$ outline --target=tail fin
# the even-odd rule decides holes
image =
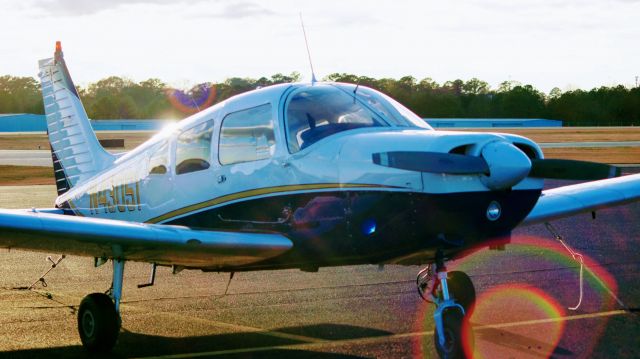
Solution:
[[[96,137],[69,73],[64,60],[60,42],[56,42],[56,50],[53,58],[44,59],[39,61],[41,86],[47,123],[49,141],[51,146],[54,171],[58,193],[60,196],[74,186],[86,180],[112,164],[115,158],[102,147]]]

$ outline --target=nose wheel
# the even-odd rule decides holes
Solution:
[[[434,333],[434,342],[436,350],[440,358],[453,359],[466,358],[464,346],[465,341],[463,337],[463,327],[464,315],[458,310],[450,310],[442,313],[442,329],[440,330],[436,329]],[[443,336],[443,343],[440,342],[440,336]]]
[[[470,356],[474,342],[473,333],[468,324],[468,315],[476,299],[475,289],[471,280],[464,272],[458,271],[447,272],[444,262],[444,256],[441,250],[436,252],[435,273],[432,264],[419,272],[416,281],[419,294],[424,300],[436,305],[434,316],[435,327],[434,336],[434,342],[437,353],[442,358],[467,358],[467,351]]]

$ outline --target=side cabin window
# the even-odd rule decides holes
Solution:
[[[162,175],[168,173],[168,165],[169,161],[168,156],[169,142],[166,140],[154,148],[151,153],[149,159],[149,175]]]
[[[176,155],[176,174],[178,175],[208,169],[210,166],[211,138],[213,133],[214,121],[211,120],[186,130],[178,136],[177,140]]]
[[[269,158],[274,154],[275,146],[274,123],[271,104],[266,104],[260,106],[228,114],[223,120],[221,130],[219,144],[219,160],[222,165],[227,165],[237,163],[255,161]]]

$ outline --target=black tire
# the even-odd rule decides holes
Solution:
[[[115,305],[110,297],[102,293],[94,293],[85,297],[81,302],[78,313],[78,329],[83,346],[90,352],[110,352],[113,348],[117,340],[120,328],[120,319],[115,309]]]
[[[465,341],[469,349],[473,349],[474,343],[473,332],[469,329],[464,337],[463,334],[463,327],[464,319],[463,315],[459,309],[452,308],[443,312],[443,325],[445,340],[444,346],[441,346],[439,342],[439,334],[437,328],[434,332],[434,344],[439,357],[445,359],[462,359],[467,358],[464,348],[465,346]]]
[[[476,300],[476,292],[473,283],[470,278],[466,273],[459,271],[451,271],[453,272],[448,272],[447,281],[450,297],[464,308],[466,314],[470,312]]]

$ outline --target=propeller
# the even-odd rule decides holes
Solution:
[[[483,157],[451,153],[431,152],[392,151],[388,152],[374,153],[372,157],[374,163],[379,165],[406,170],[433,173],[454,174],[458,175],[469,174],[480,174],[491,175],[495,165],[490,166]],[[531,159],[531,166],[527,176],[538,178],[573,180],[597,180],[618,177],[621,173],[620,168],[610,165],[592,162],[561,159]],[[500,162],[500,158],[496,158],[494,162]]]
[[[489,167],[486,161],[481,157],[470,156],[458,154],[434,152],[391,151],[393,152],[373,153],[372,158],[374,163],[383,166],[406,170],[433,173],[460,174],[468,174],[489,173]]]
[[[605,164],[593,162],[562,159],[531,159],[532,165],[529,177],[554,179],[577,180],[599,180],[621,176],[621,170],[617,167]]]

